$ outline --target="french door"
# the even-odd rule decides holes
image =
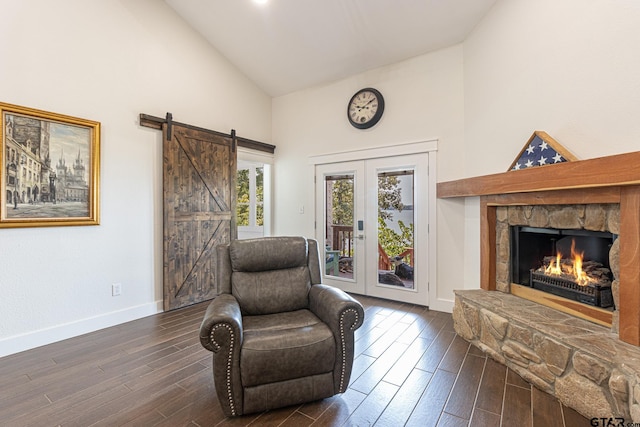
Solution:
[[[349,292],[420,304],[428,305],[428,198],[428,153],[398,156],[316,165],[316,237],[324,252],[322,258],[324,262],[324,282]]]
[[[340,288],[346,291],[365,295],[365,247],[364,222],[365,200],[364,162],[358,161],[323,165],[316,165],[316,228],[317,240],[324,253],[321,257],[324,261],[324,282]]]

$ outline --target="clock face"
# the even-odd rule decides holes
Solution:
[[[365,129],[374,126],[380,119],[384,110],[384,100],[381,93],[375,89],[371,88],[365,88],[355,93],[349,102],[347,113],[350,123],[355,127],[359,129]]]

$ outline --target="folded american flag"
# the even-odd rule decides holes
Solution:
[[[517,170],[565,162],[577,159],[572,154],[567,151],[556,141],[544,132],[540,131],[536,131],[529,140],[516,159],[511,165],[510,170]]]

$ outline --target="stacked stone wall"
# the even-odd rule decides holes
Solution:
[[[622,342],[607,328],[506,293],[480,290],[457,291],[453,314],[455,330],[458,334],[497,361],[509,367],[538,388],[555,396],[564,404],[575,409],[588,418],[620,417],[640,423],[640,349]]]

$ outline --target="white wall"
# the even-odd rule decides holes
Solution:
[[[640,138],[640,121],[637,114],[640,109],[640,30],[640,3],[634,0],[539,0],[534,2],[526,0],[500,0],[464,44],[465,132],[466,158],[464,176],[473,176],[506,171],[534,130],[544,130],[580,159],[585,159],[638,150]]]
[[[581,160],[640,150],[640,56],[637,51],[640,44],[640,3],[633,0],[536,0],[500,0],[464,43],[465,153],[464,171],[458,178],[505,172],[535,130],[544,130]],[[478,286],[479,268],[474,265],[479,256],[479,198],[471,198],[466,201],[465,242],[465,286]]]
[[[145,113],[163,117],[167,111],[173,112],[174,120],[225,132],[235,128],[239,136],[269,142],[271,138],[271,99],[249,81],[190,29],[164,2],[149,0],[126,1],[106,0],[35,0],[15,1],[1,0],[2,22],[0,32],[0,101],[98,121],[102,123],[101,194],[101,226],[12,229],[0,229],[0,356],[157,312],[162,298],[162,168],[160,131],[138,126],[138,114]],[[122,296],[111,297],[111,283],[122,283]]]
[[[438,180],[454,179],[464,173],[462,161],[463,111],[463,79],[462,46],[456,46],[427,55],[357,75],[325,86],[312,88],[277,98],[273,102],[273,140],[276,145],[275,172],[274,233],[314,236],[314,169],[308,160],[309,156],[437,139]],[[464,217],[459,211],[461,201],[444,201],[438,204],[438,255],[445,265],[453,257],[461,258],[464,247]],[[370,130],[357,130],[349,124],[346,115],[347,103],[356,90],[370,86],[380,90],[385,100],[385,112],[380,122]],[[438,268],[438,299],[452,300],[451,290],[460,286],[463,280],[463,271],[458,267],[441,276]],[[445,310],[451,303],[444,301]],[[304,214],[299,213],[300,207],[304,207]]]

